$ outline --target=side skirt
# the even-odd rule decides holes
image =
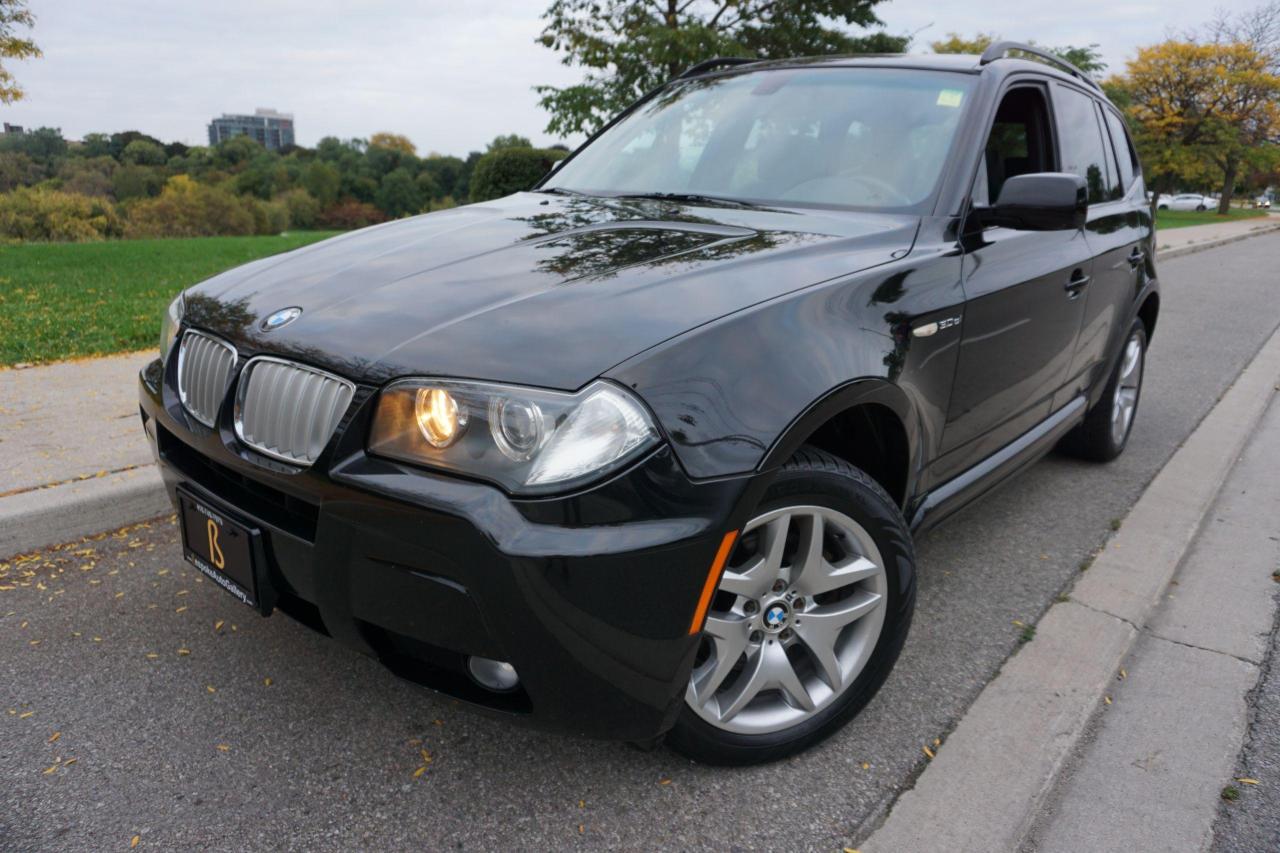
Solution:
[[[910,522],[913,533],[917,534],[933,526],[991,489],[1005,479],[1035,462],[1055,446],[1058,440],[1080,422],[1086,412],[1087,398],[1081,394],[1015,440],[964,472],[942,484],[924,496],[917,504]]]

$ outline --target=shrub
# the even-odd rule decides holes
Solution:
[[[549,172],[554,163],[566,157],[566,152],[552,149],[537,149],[520,147],[494,150],[482,156],[477,162],[470,180],[470,197],[472,201],[482,201],[497,198],[528,189]]]
[[[318,218],[318,224],[324,229],[349,230],[359,228],[385,221],[386,217],[376,206],[350,198],[346,198],[325,209]]]
[[[253,200],[240,198],[225,190],[198,183],[184,174],[169,179],[160,195],[155,198],[136,201],[127,208],[128,219],[126,237],[180,237],[226,235],[247,235],[266,232],[258,229],[268,227],[267,213],[258,211]]]
[[[113,194],[118,201],[124,201],[128,199],[154,197],[161,192],[165,184],[163,172],[158,168],[134,165],[125,165],[116,169],[112,177]]]
[[[306,190],[301,188],[295,188],[276,197],[275,201],[283,204],[287,210],[288,214],[289,226],[295,228],[309,229],[314,228],[321,211],[320,203]]]
[[[277,235],[289,229],[290,221],[288,208],[283,202],[273,201],[267,202],[245,199],[250,204],[254,219],[254,233],[261,235]]]
[[[6,192],[21,186],[28,186],[38,183],[45,178],[45,169],[25,153],[14,151],[0,151],[0,192]]]
[[[110,202],[104,199],[43,188],[21,188],[0,196],[0,237],[10,240],[68,241],[73,242],[92,241],[121,236],[123,230],[120,217]]]

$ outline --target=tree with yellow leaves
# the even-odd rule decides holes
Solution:
[[[19,37],[14,30],[19,27],[31,28],[34,24],[34,17],[27,7],[26,0],[0,0],[0,60],[25,60],[42,56],[42,52],[31,39]],[[0,63],[0,104],[7,104],[23,99],[25,93],[11,73]]]
[[[1173,40],[1139,50],[1136,58],[1128,63],[1125,77],[1109,81],[1109,88],[1125,103],[1149,172],[1165,180],[1152,188],[1170,190],[1171,180],[1195,181],[1215,171],[1223,184],[1219,212],[1227,213],[1240,171],[1271,155],[1268,144],[1280,138],[1280,77],[1273,72],[1268,56],[1246,43],[1201,43]]]
[[[416,147],[406,136],[384,131],[372,134],[368,142],[369,146],[397,152],[401,154],[410,155],[416,155]]]

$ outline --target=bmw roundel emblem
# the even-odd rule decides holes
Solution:
[[[765,621],[769,627],[777,627],[781,625],[785,622],[787,614],[785,608],[775,605],[767,610],[765,614]]]
[[[302,308],[294,306],[282,309],[275,312],[270,315],[263,320],[260,326],[263,331],[272,331],[288,324],[297,318],[302,312]]]

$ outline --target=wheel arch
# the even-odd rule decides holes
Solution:
[[[1137,314],[1138,318],[1142,320],[1147,334],[1148,344],[1153,337],[1159,312],[1160,297],[1158,293],[1153,291],[1146,296],[1139,308]]]
[[[864,471],[880,485],[901,508],[905,507],[914,491],[919,429],[909,398],[901,388],[883,379],[868,378],[853,381],[833,389],[807,407],[774,442],[759,464],[760,471],[783,465],[802,445],[811,444]]]

